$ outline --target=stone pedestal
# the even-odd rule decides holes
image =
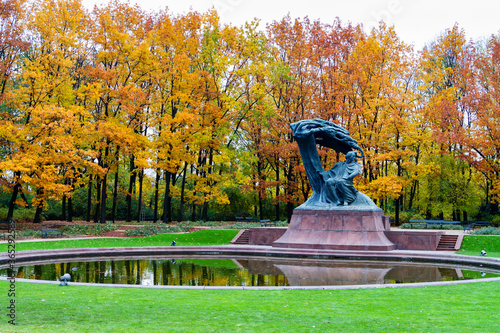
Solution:
[[[383,211],[379,210],[374,211],[368,210],[302,210],[296,209],[293,214],[288,229],[283,236],[274,242],[272,247],[291,248],[305,248],[339,250],[356,250],[379,251],[387,251],[394,250],[395,246],[384,234],[385,229]]]

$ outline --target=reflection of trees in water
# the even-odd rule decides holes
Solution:
[[[99,264],[99,283],[105,283],[106,264],[106,262],[104,261],[100,261]]]
[[[287,278],[282,276],[251,274],[245,268],[212,267],[179,260],[165,259],[163,260],[127,260],[62,263],[21,267],[17,268],[17,277],[30,277],[43,280],[56,280],[65,273],[72,275],[71,281],[78,282],[124,284],[133,284],[140,285],[146,279],[152,277],[154,285],[217,286],[258,286],[273,285],[280,286],[287,285]],[[75,272],[71,269],[75,267]]]
[[[162,268],[163,272],[162,271],[163,281],[163,285],[166,286],[167,286],[172,283],[169,283],[169,279],[171,275],[172,272],[170,268],[170,260],[168,261],[163,262]]]
[[[140,260],[136,260],[136,268],[135,266],[136,274],[136,279],[135,283],[136,285],[140,285],[141,283],[142,270],[141,269],[141,262]]]
[[[453,266],[440,266],[429,264],[412,264],[381,262],[369,262],[357,261],[347,262],[339,260],[320,263],[312,261],[288,260],[278,259],[233,261],[237,267],[226,267],[226,263],[220,263],[213,260],[206,264],[202,260],[193,262],[188,259],[137,260],[128,260],[62,263],[16,267],[14,272],[17,277],[34,278],[44,280],[56,280],[65,273],[70,273],[72,282],[108,283],[119,284],[134,284],[139,285],[151,280],[152,284],[158,285],[211,286],[266,286],[311,285],[367,284],[423,282],[464,279],[464,275],[461,269]],[[489,277],[500,276],[492,271]],[[7,274],[6,268],[1,274]],[[474,276],[480,277],[479,273]]]
[[[154,260],[152,261],[153,271],[153,279],[152,283],[153,285],[157,285],[157,264],[156,260]]]
[[[128,261],[125,261],[125,265],[127,280],[127,284],[132,284],[131,278],[132,276],[131,272],[131,268],[130,261],[126,260]]]
[[[117,273],[115,269],[115,262],[113,261],[111,261],[111,280],[112,284],[116,284],[116,277]]]

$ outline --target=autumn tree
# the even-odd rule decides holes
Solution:
[[[81,64],[79,60],[81,43],[84,39],[85,13],[79,1],[68,2],[62,1],[36,1],[25,25],[29,30],[30,48],[20,60],[20,74],[18,80],[18,87],[13,96],[13,105],[17,113],[14,122],[18,129],[15,152],[18,156],[12,156],[10,162],[19,160],[19,156],[28,156],[29,164],[17,163],[11,164],[11,169],[16,176],[18,184],[23,183],[35,190],[37,195],[33,203],[37,210],[35,221],[39,221],[41,212],[47,196],[51,193],[59,197],[71,192],[71,187],[58,186],[67,170],[65,166],[57,161],[56,155],[67,149],[74,151],[69,145],[63,149],[58,145],[63,143],[69,133],[57,131],[46,131],[47,123],[43,110],[53,110],[55,106],[61,110],[61,117],[65,118],[67,114],[63,109],[72,112],[81,113],[74,109],[70,111],[75,100],[74,79]],[[40,147],[44,145],[45,135],[52,136],[52,140],[59,141],[52,146],[44,147],[44,151],[40,151]],[[79,175],[74,170],[70,173],[74,179]],[[15,202],[17,194],[14,190],[11,202]],[[53,188],[61,188],[55,192]]]
[[[500,126],[500,79],[497,72],[500,68],[500,40],[498,36],[492,36],[487,42],[484,48],[477,48],[474,59],[475,79],[475,89],[471,92],[470,97],[467,101],[470,109],[472,112],[470,128],[467,139],[467,145],[478,155],[477,159],[472,153],[468,161],[486,178],[485,192],[486,204],[492,201],[498,203],[492,212],[498,211],[498,206],[500,190]]]
[[[106,6],[94,8],[91,16],[93,23],[90,32],[90,37],[93,48],[92,63],[86,70],[88,83],[86,93],[92,99],[88,104],[98,138],[95,143],[95,150],[98,151],[97,160],[100,167],[106,171],[97,178],[97,194],[96,221],[106,222],[108,187],[108,175],[112,170],[116,175],[119,171],[118,163],[121,156],[126,156],[130,163],[130,180],[127,195],[128,209],[127,220],[131,220],[131,197],[137,174],[142,185],[142,170],[148,166],[147,156],[143,154],[146,143],[147,121],[147,106],[149,102],[149,94],[147,78],[149,52],[146,41],[148,27],[144,21],[144,14],[139,7],[111,0]],[[117,183],[119,177],[115,177],[114,193],[118,192]],[[116,200],[116,194],[112,197]]]
[[[474,74],[472,68],[472,46],[466,43],[464,30],[455,25],[452,29],[448,30],[429,46],[424,48],[420,65],[421,71],[421,84],[420,89],[422,96],[422,100],[425,105],[423,111],[429,122],[432,133],[433,151],[429,152],[429,157],[440,165],[443,172],[450,167],[446,164],[439,163],[449,161],[445,156],[449,154],[456,165],[452,170],[455,178],[463,181],[460,187],[462,192],[453,191],[449,193],[456,193],[455,202],[462,202],[461,196],[466,198],[473,193],[469,190],[471,183],[475,183],[470,163],[463,164],[459,161],[474,160],[475,154],[471,147],[467,145],[467,138],[473,124],[473,106],[468,102],[471,95],[471,89],[474,85]],[[467,220],[468,211],[456,208],[447,213],[457,220]],[[428,197],[428,200],[442,202],[440,198]],[[469,177],[460,177],[456,174],[456,170],[463,175],[469,175]],[[426,214],[429,218],[433,211],[427,211]],[[438,215],[443,218],[444,210]]]

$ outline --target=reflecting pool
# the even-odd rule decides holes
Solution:
[[[329,260],[266,258],[205,258],[142,258],[73,262],[69,261],[65,262],[38,264],[14,268],[14,273],[17,278],[57,281],[59,277],[66,273],[71,274],[71,282],[79,282],[111,284],[196,286],[322,286],[380,284],[445,281],[496,277],[500,277],[500,270],[466,266],[441,264],[351,260]],[[1,269],[0,276],[8,276],[8,269]]]

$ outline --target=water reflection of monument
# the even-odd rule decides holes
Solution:
[[[361,168],[356,159],[364,156],[362,149],[344,128],[330,122],[319,119],[304,120],[291,124],[294,138],[298,143],[302,159],[313,193],[305,203],[295,209],[288,228],[284,235],[273,243],[273,247],[298,248],[307,248],[341,250],[392,250],[396,247],[384,234],[386,218],[380,208],[366,195],[356,190],[353,184],[353,178],[361,173]],[[321,163],[316,146],[317,144],[333,149],[340,153],[346,154],[346,161],[335,164],[330,170],[325,171]],[[354,152],[359,151],[361,155]]]
[[[423,264],[407,264],[399,262],[384,262],[341,260],[326,262],[316,262],[285,259],[273,259],[271,260],[249,260],[244,262],[237,260],[241,265],[247,267],[250,274],[271,275],[285,275],[291,287],[292,286],[363,285],[372,284],[407,283],[414,282],[425,282],[463,279],[462,269],[441,267]]]

